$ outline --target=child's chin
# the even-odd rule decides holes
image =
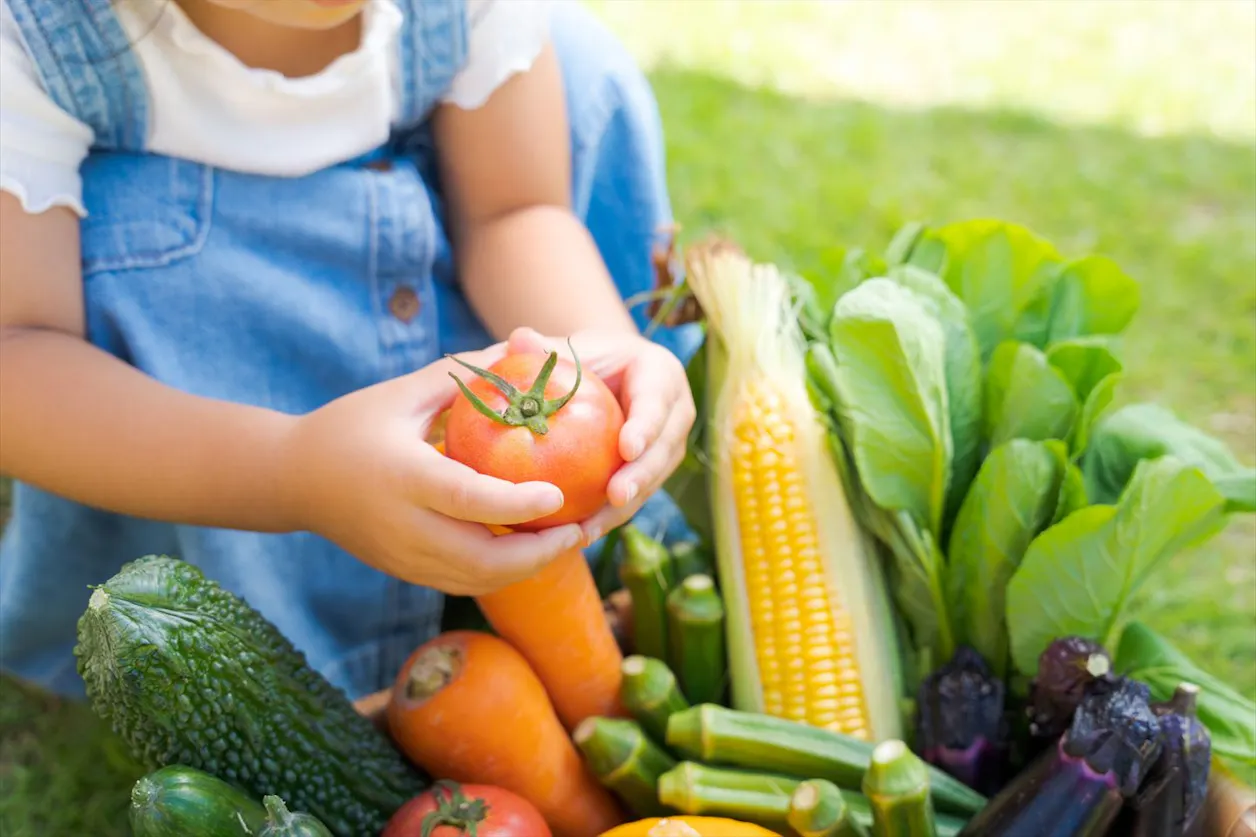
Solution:
[[[249,9],[253,14],[275,24],[296,28],[317,30],[335,28],[356,16],[368,0],[262,0],[262,2],[251,5]]]

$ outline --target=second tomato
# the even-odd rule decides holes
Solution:
[[[392,817],[381,837],[552,837],[550,829],[536,808],[522,797],[500,788],[480,785],[461,785],[450,782],[438,782],[432,789],[411,800]]]

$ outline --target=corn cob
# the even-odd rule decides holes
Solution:
[[[717,560],[726,609],[733,706],[793,720],[867,740],[901,737],[893,633],[878,567],[866,552],[827,446],[826,430],[807,395],[805,349],[785,278],[772,267],[753,265],[736,252],[712,251],[694,258],[689,283],[707,317],[709,438]]]

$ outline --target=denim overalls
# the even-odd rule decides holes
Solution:
[[[443,355],[493,343],[460,292],[445,230],[425,117],[465,60],[467,23],[462,0],[398,0],[406,19],[401,36],[404,115],[390,142],[370,155],[299,178],[263,177],[145,153],[147,95],[142,72],[107,0],[8,0],[48,89],[58,104],[95,129],[96,144],[82,168],[87,216],[82,223],[82,260],[89,341],[167,384],[203,396],[302,414],[359,388],[414,370]],[[135,520],[82,506],[20,484],[0,552],[0,664],[9,671],[70,696],[83,691],[72,656],[76,624],[92,585],[106,581],[126,561],[148,553],[169,553],[195,563],[274,622],[332,682],[354,697],[388,685],[409,652],[439,630],[442,596],[383,575],[313,534],[269,535]],[[580,7],[565,4],[554,11],[553,40],[562,65],[572,137],[574,208],[590,229],[624,297],[654,286],[649,254],[656,228],[670,220],[658,115],[647,83],[623,48]],[[656,529],[678,526],[671,503],[664,496],[644,512]],[[685,359],[701,337],[678,329],[657,337]]]

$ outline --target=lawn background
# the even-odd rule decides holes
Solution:
[[[987,215],[1025,223],[1071,255],[1099,251],[1116,259],[1143,284],[1143,308],[1127,338],[1125,400],[1156,400],[1228,442],[1246,464],[1256,460],[1256,4],[1242,0],[1015,2],[1008,0],[913,0],[909,2],[784,2],[716,0],[589,0],[588,4],[622,36],[651,73],[665,123],[674,206],[688,236],[714,229],[736,237],[757,257],[803,271],[825,270],[847,246],[881,247],[904,220],[948,221]],[[9,837],[124,836],[126,790],[135,773],[121,747],[79,706],[65,706],[0,679],[0,836]],[[1205,549],[1177,558],[1142,597],[1148,622],[1172,635],[1196,659],[1249,694],[1256,694],[1256,525],[1242,519]]]

